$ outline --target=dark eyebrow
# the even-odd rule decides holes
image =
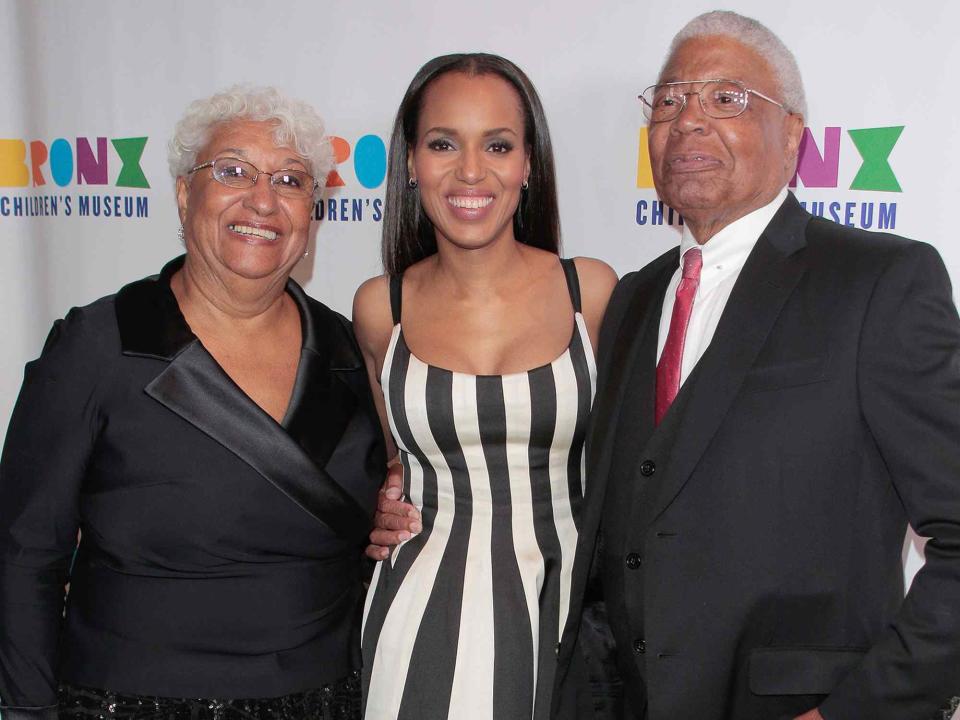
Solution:
[[[458,135],[457,131],[451,128],[441,127],[438,126],[430,128],[424,131],[424,135],[431,133],[437,133],[439,134],[456,136]]]
[[[510,134],[516,136],[519,134],[514,130],[507,127],[500,127],[484,131],[484,137],[488,137],[501,134]],[[427,129],[424,133],[424,135],[431,133],[437,133],[445,135],[458,136],[460,135],[455,129],[443,127],[434,127]]]
[[[506,127],[502,127],[489,130],[484,133],[484,136],[487,137],[504,134],[510,134],[516,136],[519,134],[511,128]]]

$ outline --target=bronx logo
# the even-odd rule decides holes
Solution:
[[[106,137],[87,138],[77,137],[73,145],[64,138],[56,138],[49,146],[41,140],[29,141],[29,161],[27,152],[28,143],[21,139],[0,139],[0,187],[41,187],[48,184],[48,177],[58,187],[65,187],[72,183],[104,186],[110,184],[110,157]],[[112,138],[111,143],[121,164],[113,183],[116,187],[139,188],[150,188],[140,162],[148,137]]]
[[[849,190],[889,192],[903,192],[889,161],[889,156],[904,130],[904,126],[847,129],[848,134],[862,161],[860,167],[849,186]],[[800,147],[796,174],[790,183],[790,187],[796,187],[799,179],[806,188],[839,188],[842,127],[830,126],[824,128],[822,152],[810,128],[804,128]],[[636,183],[636,188],[653,188],[653,180],[647,143],[647,127],[640,129]]]

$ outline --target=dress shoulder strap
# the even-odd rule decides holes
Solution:
[[[567,258],[561,258],[560,262],[564,272],[572,304],[576,313],[581,313],[581,301],[580,286],[577,271],[573,259]]]
[[[398,275],[392,275],[389,280],[390,284],[390,301],[394,325],[400,324],[402,299],[402,274]]]

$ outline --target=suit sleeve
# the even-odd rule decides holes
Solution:
[[[928,245],[914,243],[902,248],[886,267],[875,287],[861,333],[858,370],[861,411],[886,465],[910,523],[919,535],[927,537],[926,561],[889,628],[883,632],[862,663],[845,678],[820,708],[826,720],[925,720],[949,704],[949,697],[960,694],[960,325],[947,273],[937,252]]]
[[[65,586],[77,540],[79,491],[97,431],[96,383],[100,372],[96,349],[101,345],[85,326],[83,311],[75,310],[54,325],[40,358],[26,365],[23,385],[11,418],[0,464],[0,707],[4,720],[56,718],[57,652],[64,609]]]
[[[614,289],[608,302],[601,328],[597,351],[598,365],[598,396],[600,391],[600,386],[605,382],[611,359],[613,356],[612,347],[616,339],[636,286],[637,272],[631,272],[619,280]]]
[[[576,624],[577,630],[572,650],[563,654],[565,661],[559,674],[558,692],[554,696],[554,720],[596,720],[623,716],[623,691],[621,678],[616,666],[616,644],[608,621],[605,599],[599,573],[601,561],[602,532],[598,530],[591,555],[577,558],[577,563],[584,559],[586,567],[577,572],[586,572],[587,576]],[[598,378],[597,397],[599,398],[608,379],[612,349],[620,332],[623,321],[634,295],[638,273],[634,272],[626,275],[618,282],[608,302],[601,329],[597,352],[598,364]]]

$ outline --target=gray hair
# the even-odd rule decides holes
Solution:
[[[806,117],[807,107],[801,75],[795,57],[781,40],[769,29],[758,21],[731,11],[718,10],[699,15],[685,25],[674,37],[666,60],[661,70],[661,75],[681,44],[690,39],[712,36],[725,36],[733,39],[756,52],[768,63],[778,83],[784,106],[790,112]]]
[[[293,148],[307,160],[311,172],[322,187],[335,164],[331,143],[325,132],[324,123],[315,110],[305,102],[286,97],[273,87],[256,87],[236,85],[210,97],[193,101],[177,124],[168,148],[168,162],[173,178],[184,176],[196,165],[197,155],[205,147],[217,125],[235,120],[270,121],[277,123],[272,133],[276,146],[287,146]]]

